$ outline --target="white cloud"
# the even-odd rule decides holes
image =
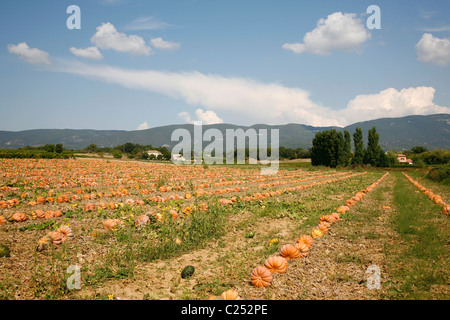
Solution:
[[[89,47],[84,49],[80,49],[73,47],[71,47],[70,50],[72,53],[73,54],[80,57],[88,59],[96,60],[100,60],[104,57],[103,56],[100,52],[97,47]]]
[[[141,17],[137,18],[126,25],[124,28],[126,30],[138,31],[143,30],[158,30],[172,27],[174,26],[151,16],[147,16],[145,17]]]
[[[450,63],[450,39],[446,38],[441,39],[433,36],[433,34],[425,33],[417,44],[416,46],[418,58],[418,60],[426,63],[430,63],[445,66]]]
[[[149,124],[145,121],[144,122],[140,124],[137,128],[137,130],[145,130],[150,128]]]
[[[339,111],[337,115],[343,119],[348,123],[352,123],[369,119],[389,117],[400,117],[408,115],[421,115],[441,113],[450,113],[450,108],[438,106],[434,103],[435,89],[431,87],[412,87],[399,90],[392,88],[386,89],[378,93],[374,94],[359,95],[349,102],[346,109]]]
[[[191,118],[189,113],[187,112],[182,112],[178,114],[178,118],[179,117],[185,121],[187,123],[194,123],[194,119],[193,121],[192,118]]]
[[[115,27],[111,23],[107,22],[108,23],[102,23],[102,25],[97,27],[97,31],[91,38],[91,42],[95,44],[99,48],[104,50],[109,49],[115,50],[121,52],[127,52],[133,55],[150,55],[152,51],[150,47],[146,45],[144,39],[136,35],[127,35],[124,33],[118,32]]]
[[[316,55],[330,55],[333,50],[344,51],[348,52],[358,49],[366,41],[371,38],[371,33],[365,27],[361,20],[356,17],[356,14],[336,12],[331,14],[325,19],[321,18],[317,23],[317,27],[310,32],[306,33],[303,39],[303,43],[287,43],[283,44],[282,48],[298,54],[306,52]]]
[[[247,121],[254,123],[280,124],[292,122],[315,126],[344,126],[355,122],[368,120],[381,117],[397,117],[415,114],[450,113],[450,108],[438,106],[434,102],[435,89],[431,87],[408,88],[399,90],[390,88],[374,94],[359,95],[349,102],[346,108],[338,110],[318,104],[311,99],[308,92],[299,88],[292,88],[273,83],[263,83],[250,79],[225,77],[218,75],[210,75],[197,72],[167,72],[148,70],[136,70],[124,69],[108,66],[90,65],[78,62],[66,65],[61,71],[120,85],[129,88],[145,90],[158,93],[174,99],[179,99],[192,106],[205,108],[195,111],[196,118],[205,122],[217,122],[223,120],[217,116],[216,112],[234,117],[240,122]],[[182,112],[178,116],[190,124],[193,120],[188,112]]]
[[[35,48],[31,48],[24,42],[15,45],[11,44],[8,45],[8,50],[10,53],[18,55],[22,59],[27,62],[31,64],[50,64],[49,55],[48,53],[39,49]]]
[[[182,112],[177,115],[187,123],[193,123],[196,121],[200,121],[205,125],[221,123],[223,123],[223,121],[214,111],[210,110],[203,111],[202,109],[196,109],[195,114],[197,119],[193,120],[188,112]]]
[[[150,44],[154,47],[161,50],[176,50],[180,48],[180,43],[178,43],[164,40],[160,37],[157,38],[153,38],[150,40]]]

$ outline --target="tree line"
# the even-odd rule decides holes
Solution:
[[[352,137],[348,131],[341,132],[334,129],[322,131],[317,133],[312,141],[311,156],[311,162],[313,166],[326,166],[334,168],[337,167],[346,167],[350,165],[370,165],[376,167],[387,167],[393,165],[397,160],[396,156],[386,154],[379,144],[379,134],[374,126],[373,128],[368,131],[368,143],[366,148],[364,145],[362,128],[356,128],[353,137],[354,152],[352,154],[351,147]]]

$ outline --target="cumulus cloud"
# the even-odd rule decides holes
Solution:
[[[28,63],[33,64],[43,64],[48,65],[50,64],[49,55],[48,53],[39,49],[35,48],[30,48],[25,41],[16,45],[10,44],[8,46],[8,51],[13,54],[17,55],[20,58]]]
[[[137,128],[137,130],[145,130],[150,128],[149,124],[145,121],[144,122],[140,124]]]
[[[434,103],[435,91],[434,87],[412,87],[399,90],[393,88],[389,88],[375,94],[359,95],[349,102],[347,108],[341,111],[342,116],[350,123],[360,121],[365,118],[370,119],[386,117],[387,114],[390,117],[399,117],[409,115],[421,115],[441,113],[450,113],[450,108],[439,106]]]
[[[450,63],[450,39],[446,38],[441,39],[436,37],[429,33],[425,33],[417,44],[416,46],[418,58],[418,60],[426,63],[430,63],[445,66]]]
[[[206,123],[223,121],[216,113],[231,115],[242,121],[247,119],[253,123],[281,124],[292,122],[315,126],[343,126],[360,121],[364,121],[389,115],[395,117],[417,114],[450,113],[450,108],[439,106],[434,103],[435,88],[429,87],[408,88],[399,90],[391,88],[372,94],[359,95],[349,102],[345,109],[337,110],[314,102],[310,97],[308,92],[302,89],[283,86],[275,83],[264,83],[250,79],[206,74],[198,72],[167,72],[148,70],[139,70],[123,69],[109,66],[91,65],[79,62],[67,64],[61,71],[107,82],[130,88],[151,91],[182,101],[197,108],[195,114],[196,118]],[[178,116],[188,123],[193,123],[192,119],[188,112],[182,112]],[[197,109],[200,105],[204,109]]]
[[[310,32],[306,33],[303,39],[303,43],[287,43],[283,44],[282,48],[293,52],[299,54],[306,52],[316,55],[330,55],[333,50],[344,51],[348,52],[358,49],[366,41],[371,38],[371,33],[365,27],[361,20],[356,17],[357,14],[336,12],[331,14],[325,19],[321,18],[317,23],[317,27]]]
[[[82,49],[74,48],[76,47],[71,47],[70,50],[72,53],[73,54],[80,57],[88,59],[96,60],[100,60],[104,57],[103,56],[100,52],[97,47],[90,47]]]
[[[115,27],[111,23],[107,22],[108,23],[102,23],[102,25],[97,27],[96,32],[91,38],[91,42],[95,44],[99,48],[105,50],[110,49],[121,52],[125,52],[129,53],[133,55],[150,55],[152,51],[150,47],[146,45],[144,39],[136,35],[127,35],[124,33],[118,32]]]
[[[200,121],[205,125],[221,123],[223,123],[223,121],[215,112],[211,110],[207,110],[205,111],[201,109],[196,109],[195,114],[197,119],[193,120],[188,112],[182,112],[177,115],[187,123],[193,123],[196,121]]]
[[[180,43],[178,43],[170,41],[166,41],[164,40],[160,37],[156,38],[152,38],[150,41],[150,44],[154,47],[161,50],[176,50],[180,48]]]

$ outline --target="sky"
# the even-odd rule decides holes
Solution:
[[[200,121],[204,124],[229,123],[240,125],[297,123],[315,126],[344,126],[357,122],[380,118],[443,113],[450,113],[450,1],[438,0],[425,1],[333,0],[304,1],[300,0],[126,0],[54,1],[1,0],[0,8],[0,130],[11,131],[44,129],[140,130],[160,126]]]

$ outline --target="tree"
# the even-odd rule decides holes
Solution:
[[[97,145],[93,144],[91,144],[85,148],[85,151],[89,153],[95,153],[99,150],[98,149]]]
[[[55,152],[58,153],[62,153],[63,149],[63,145],[61,144],[56,144],[55,148]]]
[[[379,135],[377,131],[376,132],[376,127],[372,127],[368,132],[368,143],[364,158],[364,163],[379,167],[384,167],[389,166],[389,162],[387,156],[379,145]]]
[[[112,154],[114,158],[118,158],[118,159],[122,158],[122,153],[121,151],[117,149],[113,149],[112,152]]]
[[[416,146],[412,148],[411,147],[411,152],[415,154],[420,154],[424,152],[428,151],[425,147],[421,146]]]
[[[352,159],[351,163],[359,165],[363,164],[364,160],[365,149],[364,148],[363,136],[361,128],[357,127],[354,134],[353,133],[354,149],[355,147],[354,155]]]
[[[346,130],[344,130],[344,145],[343,150],[344,148],[344,153],[343,166],[348,166],[350,163],[352,155],[351,152],[351,137],[350,133]]]
[[[311,149],[311,161],[313,166],[321,165],[326,166],[332,167],[343,166],[345,165],[344,160],[345,156],[344,147],[344,140],[342,132],[338,132],[334,129],[330,130],[327,130],[317,133],[314,138],[312,143],[313,145]]]
[[[47,144],[41,149],[43,149],[47,152],[55,152],[55,145],[51,144]]]

